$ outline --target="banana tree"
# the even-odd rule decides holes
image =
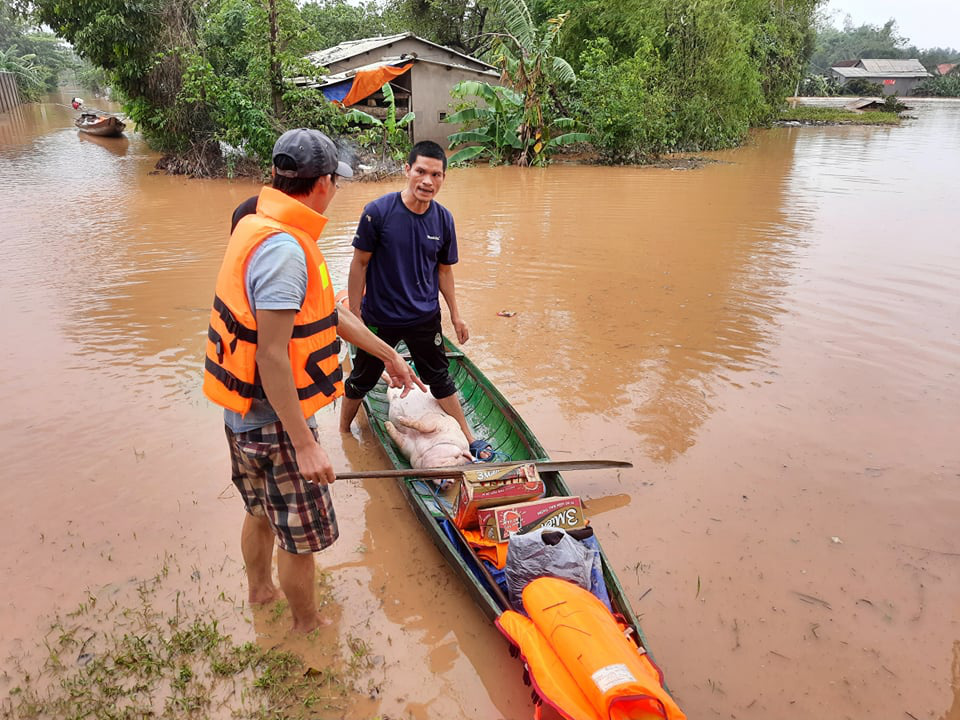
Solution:
[[[42,69],[34,62],[37,56],[32,53],[19,55],[15,46],[11,46],[6,51],[0,50],[0,71],[10,72],[16,76],[17,83],[22,91],[29,96],[43,89],[44,85],[44,77]]]
[[[411,111],[406,113],[401,119],[397,120],[395,95],[390,84],[386,82],[381,89],[387,107],[386,118],[382,120],[370,114],[355,108],[348,111],[346,117],[347,121],[370,125],[372,133],[371,144],[378,143],[381,148],[381,163],[386,160],[388,153],[398,162],[402,160],[409,142],[409,137],[406,130],[415,118],[415,113]]]
[[[576,79],[575,73],[567,61],[553,53],[561,28],[570,13],[564,13],[547,21],[542,27],[536,25],[524,0],[498,0],[497,9],[506,29],[502,32],[494,34],[494,50],[501,73],[501,79],[523,98],[521,119],[517,129],[522,148],[516,160],[519,165],[542,164],[547,160],[540,154],[549,147],[551,126],[557,121],[548,119],[551,89],[556,85],[573,83]]]
[[[452,95],[456,98],[474,98],[472,105],[447,117],[446,122],[466,125],[467,129],[451,134],[448,138],[451,148],[470,143],[448,159],[452,164],[461,163],[486,155],[493,164],[517,162],[522,165],[545,165],[551,154],[562,146],[578,142],[587,142],[592,138],[588,133],[574,132],[575,123],[571,118],[560,117],[541,124],[532,135],[525,131],[525,97],[511,88],[475,81],[463,81],[453,88]]]

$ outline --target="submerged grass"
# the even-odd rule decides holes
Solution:
[[[0,706],[0,719],[21,720],[44,718],[126,720],[137,718],[201,718],[218,717],[256,720],[341,717],[354,692],[363,692],[353,684],[363,670],[366,644],[350,635],[345,662],[336,646],[323,653],[332,663],[321,669],[308,667],[298,655],[278,649],[266,649],[253,642],[235,643],[212,608],[193,610],[185,607],[177,590],[173,612],[159,611],[153,602],[166,576],[166,569],[151,580],[141,583],[129,608],[116,603],[106,608],[92,595],[79,607],[53,623],[43,643],[46,654],[36,671],[6,671],[3,676],[13,686]],[[330,597],[329,576],[321,576],[321,596]]]
[[[798,122],[806,124],[843,124],[866,125],[900,125],[901,119],[896,112],[871,111],[859,113],[839,108],[804,106],[800,106],[793,108],[789,108],[781,112],[778,120],[786,122]]]

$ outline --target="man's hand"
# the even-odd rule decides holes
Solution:
[[[470,336],[469,333],[469,328],[466,322],[458,317],[456,318],[451,318],[457,337],[459,343],[462,344],[467,342]]]
[[[326,452],[314,439],[313,440],[302,447],[295,447],[297,467],[305,480],[321,485],[326,485],[335,482],[335,475],[333,467]]]
[[[384,360],[385,370],[389,377],[391,387],[404,387],[401,397],[405,397],[415,385],[425,392],[427,388],[402,357],[396,351],[392,351],[391,356]]]

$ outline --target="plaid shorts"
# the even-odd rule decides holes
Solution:
[[[316,552],[329,546],[338,538],[339,532],[329,487],[304,480],[299,472],[292,443],[278,421],[247,432],[235,433],[225,426],[231,457],[233,483],[241,493],[247,512],[256,517],[266,517],[278,538],[278,546],[294,555]],[[315,438],[318,433],[312,428]]]

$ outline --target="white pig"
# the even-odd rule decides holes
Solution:
[[[388,388],[387,393],[389,404],[389,420],[384,424],[389,435],[413,468],[442,467],[473,463],[469,448],[469,444],[458,423],[454,418],[446,414],[432,395],[415,387],[404,398],[400,397],[403,388]],[[451,481],[436,481],[442,488]]]

